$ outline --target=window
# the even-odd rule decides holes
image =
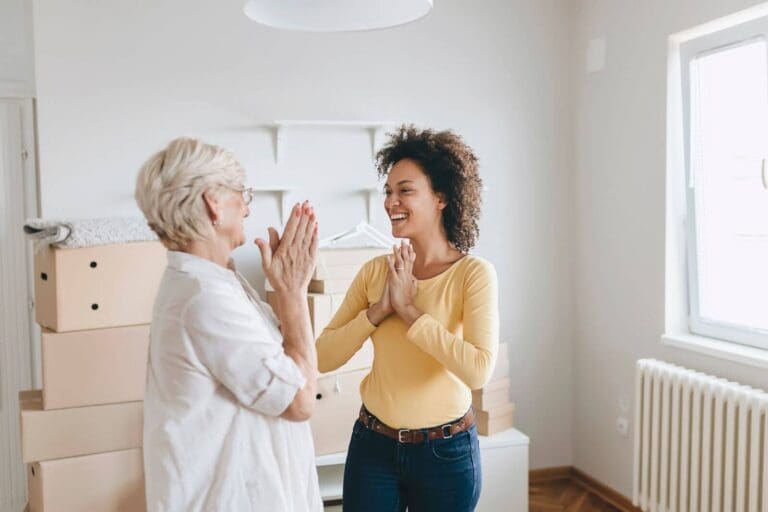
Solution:
[[[684,157],[686,176],[686,250],[689,323],[691,333],[768,349],[768,23],[768,18],[762,18],[688,41],[680,46],[683,122]]]

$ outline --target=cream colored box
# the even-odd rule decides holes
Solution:
[[[475,410],[477,429],[478,433],[482,435],[492,435],[499,432],[513,427],[513,423],[514,403],[508,403],[508,404],[496,407],[487,411],[479,410]]]
[[[308,289],[310,293],[327,294],[335,294],[346,293],[352,283],[352,279],[336,279],[332,280],[311,280]]]
[[[131,402],[84,407],[50,410],[43,410],[41,392],[20,392],[21,441],[22,457],[23,462],[35,462],[112,451],[142,447],[143,402]]]
[[[510,367],[509,356],[508,343],[503,343],[499,345],[496,365],[489,381],[491,382],[500,379],[504,378],[509,376]]]
[[[488,411],[500,406],[503,406],[509,403],[509,397],[510,379],[506,377],[493,382],[488,386],[479,390],[472,391],[473,403],[474,409]]]
[[[150,323],[155,296],[163,273],[167,265],[166,250],[159,242],[138,242],[71,249],[48,247],[35,254],[35,299],[36,321],[42,326],[56,332],[103,328]]]
[[[391,252],[391,249],[385,248],[327,248],[318,250],[319,259],[318,267],[326,266],[357,265],[361,266],[368,261],[374,258]]]
[[[314,336],[318,337],[322,331],[330,322],[332,318],[331,303],[331,296],[311,293],[307,295]]]
[[[360,263],[341,265],[326,265],[319,261],[312,277],[313,280],[343,279],[350,280],[354,279],[364,264]]]
[[[119,451],[33,463],[28,466],[29,512],[145,512],[146,506],[142,453],[141,449]]]
[[[338,310],[346,297],[346,293],[342,293],[338,294],[334,294],[330,295],[331,299],[331,307],[332,315],[335,315]]]
[[[42,360],[41,364],[43,388],[42,394],[43,408],[47,410],[143,400],[144,395],[150,330],[148,325],[58,333],[43,329],[41,340]]]
[[[361,403],[359,388],[362,381],[369,372],[367,369],[352,372],[336,374],[322,377],[318,380],[318,391],[315,412],[310,420],[316,455],[322,455],[346,451],[354,423],[358,416]]]

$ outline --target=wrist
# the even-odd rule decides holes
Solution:
[[[412,304],[408,304],[399,308],[397,313],[409,327],[423,314],[417,307]]]
[[[368,309],[366,313],[369,321],[376,327],[391,314],[391,311],[386,311],[379,301]]]
[[[276,297],[278,301],[295,301],[298,299],[305,299],[307,293],[298,288],[295,289],[283,289],[274,291]]]

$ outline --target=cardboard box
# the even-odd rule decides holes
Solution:
[[[166,251],[160,242],[138,242],[71,249],[48,247],[35,254],[35,300],[36,320],[41,326],[57,332],[146,324],[150,323],[155,296],[163,273],[167,264]]]
[[[142,447],[143,411],[143,402],[131,402],[65,409],[43,410],[41,391],[35,393],[23,392],[19,395],[20,405],[22,462],[34,462]]]
[[[509,356],[508,343],[503,343],[499,345],[496,365],[489,381],[490,382],[510,376],[509,375],[510,367]]]
[[[476,410],[481,410],[488,411],[500,406],[503,406],[509,403],[509,398],[510,378],[504,378],[492,382],[490,386],[472,392],[472,402]]]
[[[331,309],[332,315],[335,315],[337,311],[343,302],[346,296],[346,293],[342,293],[338,294],[330,294],[331,300]]]
[[[350,265],[362,265],[368,261],[379,256],[390,253],[392,248],[325,248],[318,251],[318,267],[324,267]]]
[[[143,400],[144,395],[150,330],[148,325],[58,333],[47,330],[42,331],[41,344],[42,360],[41,364],[43,388],[42,395],[43,409],[58,409]]]
[[[318,397],[315,412],[309,421],[313,436],[316,455],[321,455],[345,451],[348,447],[353,425],[359,414],[361,403],[359,388],[362,381],[370,371],[366,369],[346,373],[342,373],[321,377],[318,381]]]
[[[310,293],[326,294],[342,294],[347,292],[352,283],[352,279],[339,279],[335,280],[311,280],[308,289]]]
[[[146,508],[142,454],[142,449],[127,450],[34,463],[28,466],[29,512],[144,512]]]
[[[324,265],[320,259],[311,279],[316,280],[341,279],[351,280],[354,279],[364,264],[360,263],[341,265]]]
[[[478,433],[482,435],[492,435],[499,432],[513,427],[513,423],[514,403],[509,403],[503,406],[499,406],[487,411],[479,410],[475,410],[475,414]]]

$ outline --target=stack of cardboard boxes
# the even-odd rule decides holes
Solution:
[[[369,373],[373,357],[373,350],[371,342],[367,339],[362,349],[357,353],[342,367],[332,372],[322,375],[318,382],[317,403],[315,413],[310,421],[314,440],[316,455],[322,455],[345,451],[361,404],[359,387],[364,377]],[[368,248],[341,248],[337,249],[320,249],[319,260],[307,293],[311,322],[316,339],[330,321],[342,302],[355,276],[366,262],[380,255],[389,253],[388,249]],[[274,292],[267,286],[267,301],[275,308]]]
[[[165,248],[158,242],[137,242],[75,249],[44,248],[35,255],[36,320],[42,329],[41,350],[42,390],[20,392],[22,458],[28,465],[29,511],[34,512],[145,511],[142,447],[143,399],[151,314],[155,295],[166,264]]]
[[[159,242],[138,242],[76,249],[44,248],[35,257],[36,320],[42,328],[41,361],[43,389],[20,392],[22,458],[28,465],[29,512],[145,511],[142,447],[143,400],[150,324],[154,299],[166,262],[165,250]],[[318,404],[311,423],[317,455],[345,451],[360,406],[359,385],[369,372],[373,357],[372,344],[367,341],[359,352],[342,367],[321,377],[318,383]],[[365,262],[388,251],[386,249],[323,249],[307,295],[314,336],[318,337],[343,301],[350,284]],[[472,394],[480,433],[488,435],[512,426],[513,405],[509,401],[508,356],[505,345],[501,345],[497,367],[488,386]],[[274,305],[274,292],[267,290],[267,300]]]
[[[495,369],[489,382],[481,389],[473,391],[473,406],[475,411],[478,433],[482,435],[492,435],[496,433],[513,427],[514,404],[510,402],[509,392],[510,388],[508,343],[501,343],[499,347],[499,353]]]

